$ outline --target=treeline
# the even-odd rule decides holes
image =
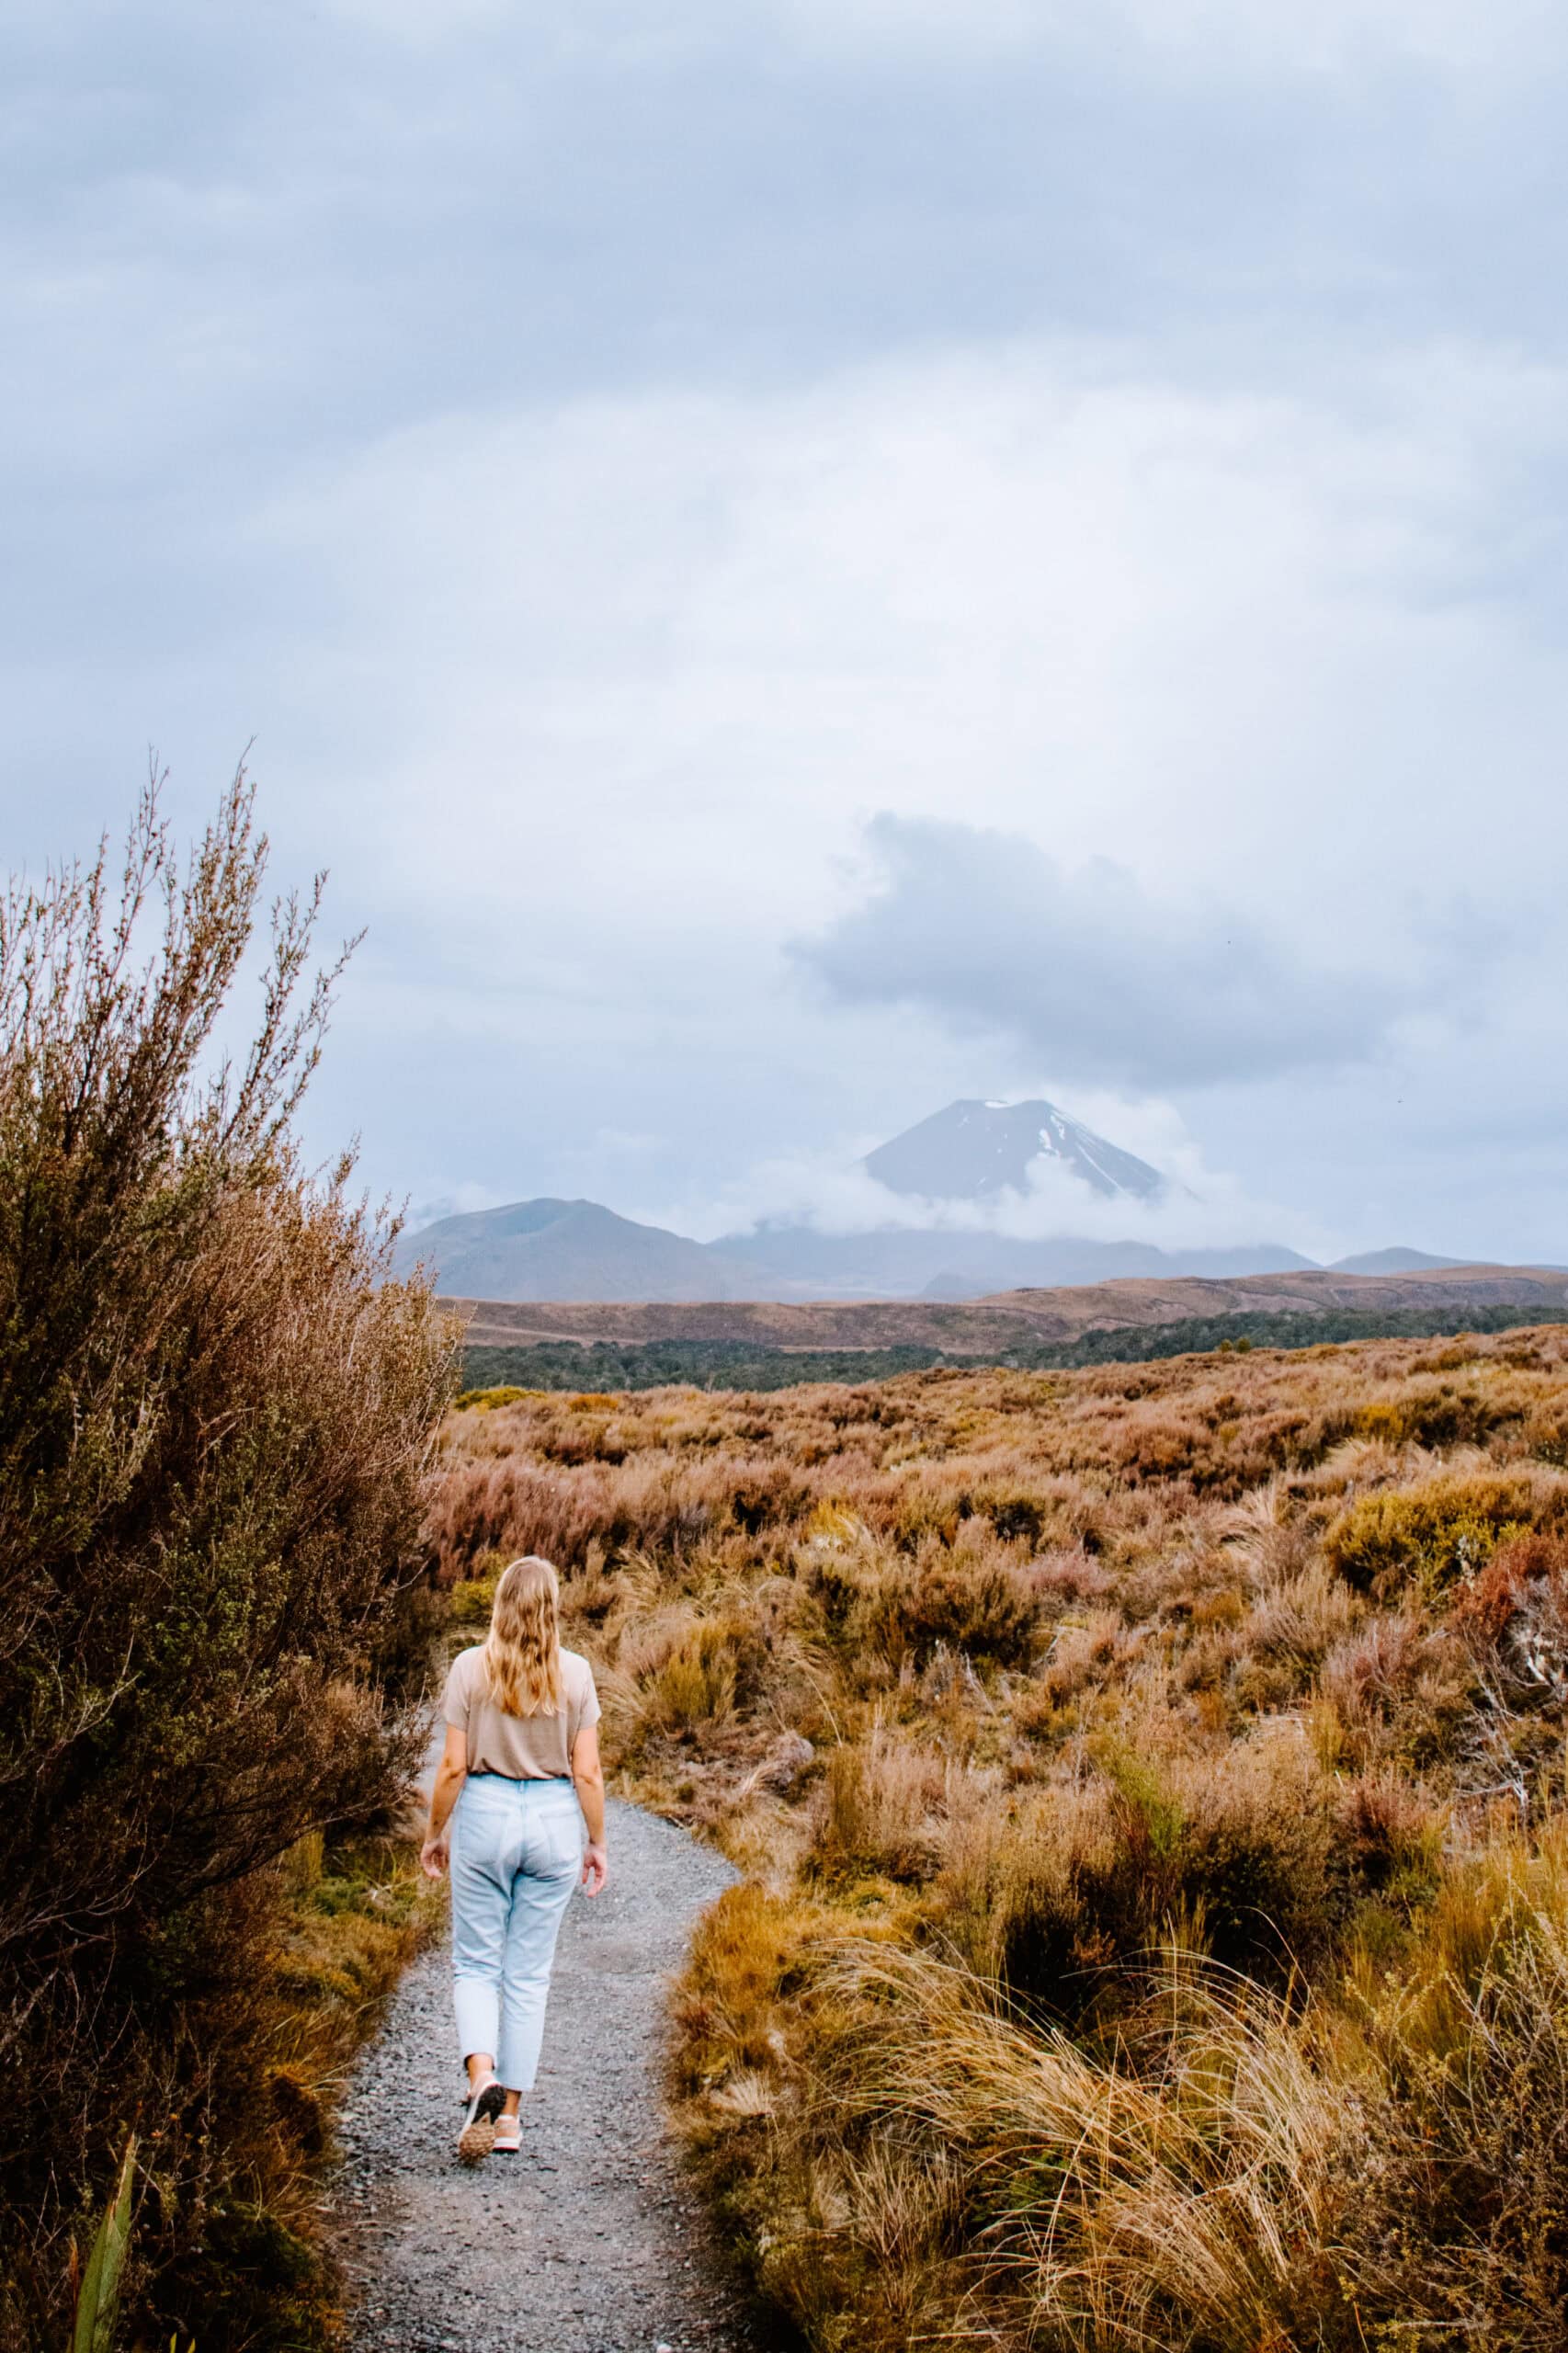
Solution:
[[[450,1390],[446,1327],[422,1286],[388,1280],[386,1233],[350,1192],[350,1163],[313,1173],[292,1141],[292,1119],[321,1048],[335,972],[311,975],[314,900],[277,904],[254,1043],[232,1062],[213,1040],[251,943],[267,854],[242,778],[183,870],[148,791],[119,877],[104,857],[0,902],[0,2064],[8,2107],[0,2156],[0,2349],[65,2344],[88,2226],[133,2139],[127,2341],[257,2347],[308,2342],[309,2169],[323,2142],[318,2087],[294,2066],[279,1961],[302,1860],[319,1878],[322,1839],[392,1822],[418,1725],[401,1699],[421,1678],[420,1538],[429,1448]]]
[[[1114,1362],[1138,1362],[1227,1348],[1297,1349],[1363,1339],[1446,1336],[1466,1332],[1487,1334],[1568,1321],[1568,1301],[1559,1312],[1511,1305],[1369,1313],[1339,1309],[1324,1313],[1248,1313],[1091,1331],[1069,1342],[1019,1347],[992,1357],[915,1346],[861,1349],[774,1349],[748,1340],[674,1339],[637,1344],[555,1342],[517,1347],[483,1345],[462,1350],[462,1378],[467,1392],[504,1386],[546,1391],[602,1392],[637,1391],[669,1385],[767,1392],[806,1383],[869,1381],[941,1366],[971,1370],[994,1365],[1026,1370],[1071,1370]]]

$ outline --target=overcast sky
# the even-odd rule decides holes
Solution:
[[[1563,1204],[1568,512],[1568,14],[1540,0],[317,0],[317,6],[12,0],[0,30],[0,489],[5,517],[2,781],[11,863],[38,864],[122,823],[154,743],[182,824],[199,822],[248,739],[281,880],[329,866],[335,930],[368,926],[310,1118],[316,1144],[358,1129],[369,1178],[422,1208],[577,1192],[708,1232],[791,1193],[956,1095],[1046,1093],[1233,1205],[1237,1222],[1315,1251],[1381,1245],[1568,1258]]]

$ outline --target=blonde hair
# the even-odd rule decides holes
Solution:
[[[502,1573],[494,1592],[490,1628],[482,1651],[483,1665],[492,1702],[506,1714],[520,1717],[558,1714],[562,1704],[559,1635],[559,1588],[556,1569],[545,1559],[530,1555],[513,1561]]]

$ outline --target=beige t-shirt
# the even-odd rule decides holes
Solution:
[[[521,1717],[506,1714],[489,1700],[482,1644],[460,1652],[450,1667],[444,1694],[445,1722],[465,1733],[469,1772],[494,1773],[517,1779],[561,1778],[569,1775],[571,1753],[580,1730],[597,1723],[601,1712],[588,1661],[563,1647],[560,1653],[562,1706],[558,1714]]]

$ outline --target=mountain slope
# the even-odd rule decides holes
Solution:
[[[744,1297],[752,1279],[746,1268],[730,1266],[720,1252],[664,1229],[637,1223],[590,1201],[543,1198],[484,1211],[450,1216],[398,1242],[393,1271],[404,1272],[419,1262],[436,1270],[437,1290],[444,1295],[480,1295],[501,1302],[551,1300],[699,1302]]]
[[[439,1294],[499,1302],[705,1302],[931,1296],[971,1299],[1010,1289],[1142,1278],[1260,1276],[1308,1264],[1279,1246],[1166,1254],[1144,1243],[1074,1240],[1021,1241],[986,1233],[900,1229],[837,1236],[803,1227],[766,1228],[709,1245],[621,1217],[598,1204],[546,1198],[449,1217],[399,1240],[392,1269],[402,1274],[419,1262],[434,1269]]]
[[[1378,1250],[1356,1254],[1334,1262],[1329,1268],[1329,1272],[1376,1275],[1452,1268],[1463,1265],[1463,1261],[1430,1254],[1406,1246],[1395,1245]]]
[[[1006,1190],[1028,1191],[1030,1167],[1039,1159],[1062,1166],[1100,1196],[1151,1199],[1165,1190],[1161,1172],[1073,1120],[1043,1097],[1014,1104],[967,1098],[955,1101],[871,1152],[861,1165],[874,1179],[897,1194],[937,1199],[987,1200]]]
[[[1282,1245],[1264,1244],[1224,1250],[1163,1251],[1150,1244],[1128,1240],[1107,1242],[1066,1235],[1037,1239],[949,1228],[891,1228],[870,1233],[834,1235],[803,1226],[765,1225],[747,1234],[730,1234],[714,1246],[733,1264],[751,1269],[751,1296],[875,1296],[932,1294],[973,1297],[1017,1287],[1085,1283],[1141,1276],[1157,1279],[1184,1275],[1222,1277],[1285,1271],[1312,1264]]]

